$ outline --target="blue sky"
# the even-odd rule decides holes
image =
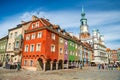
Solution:
[[[71,32],[75,35],[78,36],[80,31],[79,29],[81,16],[81,9],[82,5],[84,6],[86,17],[88,20],[89,30],[91,33],[92,29],[99,29],[100,33],[104,35],[105,39],[105,43],[107,47],[114,49],[116,49],[120,48],[120,17],[120,0],[0,0],[0,38],[8,34],[8,29],[15,27],[16,25],[21,23],[22,19],[23,21],[27,21],[31,20],[31,16],[34,15],[45,18],[49,19],[52,23],[60,25],[61,27],[69,32]]]

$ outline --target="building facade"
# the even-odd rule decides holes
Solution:
[[[7,59],[8,57],[8,62],[6,63],[13,65],[16,63],[21,63],[22,53],[23,41],[24,35],[24,31],[27,29],[30,22],[23,22],[22,20],[22,23],[18,25],[17,26],[17,27],[10,29],[9,28],[8,36],[8,40],[7,45],[6,52],[5,55]]]
[[[0,62],[4,62],[5,60],[5,56],[6,48],[8,37],[9,36],[6,36],[0,39]]]
[[[118,62],[118,55],[117,50],[111,50],[112,62],[113,63]]]
[[[110,64],[112,61],[113,63],[112,58],[112,53],[110,48],[107,48],[106,51],[108,55],[108,63]]]
[[[60,69],[72,67],[78,67],[80,60],[81,60],[80,51],[82,47],[80,49],[80,46],[84,46],[81,41],[74,36],[72,36],[64,30],[59,27],[58,25],[54,25],[50,23],[47,19],[39,18],[35,19],[37,20],[31,21],[29,28],[25,31],[25,35],[22,53],[22,68],[34,70],[49,70]],[[90,51],[92,51],[92,49],[88,49],[88,53]],[[86,46],[86,49],[91,47]],[[90,60],[90,55],[89,58]],[[81,54],[83,54],[82,52]]]
[[[119,63],[120,61],[120,47],[117,51],[118,59]]]
[[[84,49],[85,55],[84,53],[85,57],[85,60],[84,58],[85,63],[89,61],[88,60],[90,61],[90,59],[88,59],[88,56],[92,56],[90,57],[94,56],[94,60],[91,62],[95,62],[96,64],[99,63],[108,63],[108,59],[106,58],[108,58],[106,52],[106,47],[104,43],[104,36],[99,34],[101,33],[97,30],[93,30],[92,36],[90,35],[89,28],[87,23],[87,19],[85,17],[85,13],[83,7],[82,10],[81,17],[82,17],[80,21],[81,23],[80,29],[81,33],[80,31],[80,37],[81,41],[85,44],[87,43],[89,46],[90,44],[93,49],[94,53],[93,55],[90,55],[87,49]]]
[[[99,30],[97,29],[96,29],[92,31],[94,33],[92,35],[93,41],[94,55],[94,62],[99,63],[108,63],[108,55],[106,51],[106,47],[104,41],[104,36],[100,34]]]

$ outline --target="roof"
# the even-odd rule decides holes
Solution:
[[[10,29],[9,30],[9,31],[17,29],[23,27],[21,26],[29,23],[32,21],[27,21],[29,22],[25,22],[17,25],[18,26]]]
[[[1,38],[0,39],[1,40],[8,39],[8,35],[5,36]]]
[[[80,38],[89,38],[90,36],[90,34],[88,33],[81,33],[80,36]]]

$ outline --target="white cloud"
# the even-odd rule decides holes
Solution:
[[[37,15],[39,17],[47,18],[49,19],[51,23],[57,24],[61,26],[61,28],[74,28],[79,29],[80,24],[81,12],[79,11],[55,11],[51,12],[37,11],[33,11],[31,12],[26,12],[20,15],[14,16],[12,18],[8,19],[4,22],[1,24],[0,25],[2,30],[0,32],[6,32],[8,28],[14,27],[16,27],[14,26],[21,22],[19,21],[21,20],[27,21],[31,20],[31,16],[33,15]],[[88,19],[88,23],[90,30],[96,28],[96,27],[101,30],[99,31],[105,36],[105,40],[108,41],[112,41],[120,39],[119,33],[120,29],[119,24],[117,25],[109,25],[112,23],[120,21],[120,18],[117,16],[120,16],[120,11],[112,11],[110,12],[90,12],[86,13],[86,18]],[[78,37],[78,34],[79,32],[74,31],[76,32],[72,32],[75,33]],[[114,48],[118,48],[118,46],[116,46],[115,45],[111,43],[113,45],[109,47],[115,46],[116,47]],[[118,43],[119,44],[120,46],[120,43]],[[17,20],[16,18],[17,16]],[[105,25],[106,24],[108,25]]]

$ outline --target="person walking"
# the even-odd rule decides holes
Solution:
[[[82,65],[83,66],[81,62],[80,64],[80,69],[82,69]]]
[[[17,71],[19,71],[21,67],[19,63],[17,63]]]
[[[98,64],[98,68],[100,71],[100,66],[102,65]]]

